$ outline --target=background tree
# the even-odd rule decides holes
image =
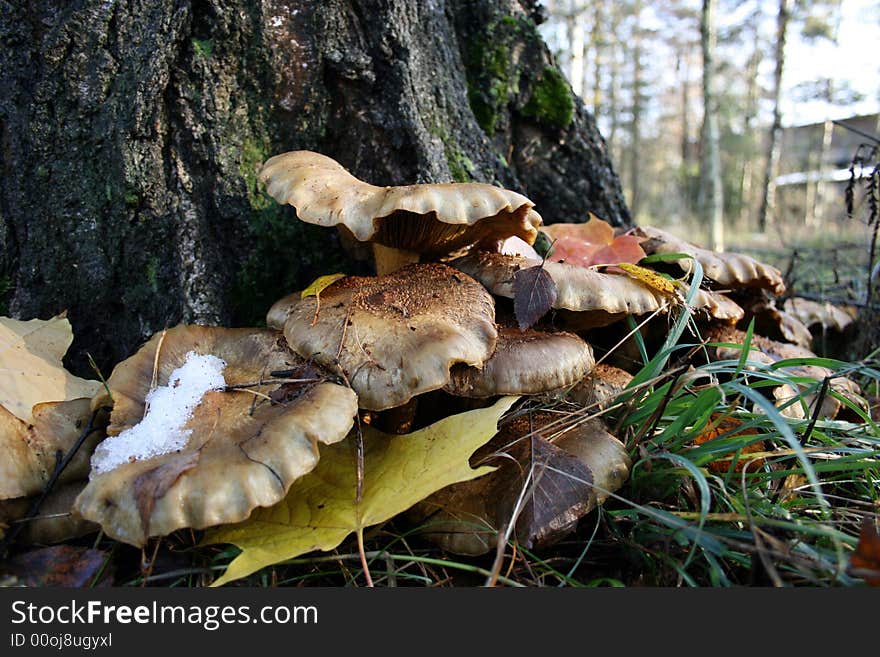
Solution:
[[[723,194],[718,117],[718,100],[715,88],[715,66],[716,34],[715,20],[716,4],[715,0],[703,0],[701,15],[701,48],[703,64],[702,79],[702,90],[704,113],[701,132],[700,205],[702,219],[709,229],[709,244],[713,250],[723,250],[724,243],[723,204]]]

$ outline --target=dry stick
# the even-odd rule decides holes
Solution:
[[[364,475],[364,443],[359,413],[356,417],[356,423],[357,431],[355,439],[356,453],[356,498],[355,502],[357,510],[358,516],[360,516],[360,504],[362,499]],[[367,584],[370,588],[374,586],[365,554],[363,540],[363,532],[361,527],[357,530],[358,550],[361,555],[361,561]],[[360,517],[358,517],[358,524],[360,524]]]
[[[163,329],[159,338],[154,356],[153,370],[152,375],[150,388],[148,394],[157,388],[158,384],[158,370],[160,354],[163,343],[168,329]],[[144,416],[145,418],[149,410],[149,403],[145,401],[144,410]]]
[[[802,443],[806,443],[810,437],[819,418],[823,403],[827,395],[831,377],[826,375],[823,380],[820,390],[815,401],[815,407],[811,418],[801,440]]]
[[[62,473],[72,460],[89,435],[94,431],[93,425],[98,413],[108,407],[99,407],[93,411],[85,428],[72,447],[64,457],[60,458],[53,473],[44,487],[42,493],[32,504],[27,513],[21,520],[20,524],[15,525],[0,542],[0,556],[4,556],[9,547],[28,521],[36,517],[40,507],[56,484]]]
[[[143,572],[142,580],[141,584],[141,588],[145,588],[147,583],[147,579],[151,576],[154,567],[158,552],[159,547],[161,543],[162,539],[158,538],[155,543],[155,545],[152,556],[147,567]],[[143,550],[142,553],[143,556]]]
[[[284,384],[298,384],[319,382],[325,380],[322,378],[272,378],[259,381],[227,385],[221,390],[225,392],[267,385]],[[278,372],[270,372],[270,375],[274,375]]]
[[[666,306],[657,310],[648,315],[643,321],[638,324],[630,331],[617,343],[609,349],[607,351],[605,355],[595,362],[594,366],[600,364],[613,353],[617,349],[645,325],[659,314]]]

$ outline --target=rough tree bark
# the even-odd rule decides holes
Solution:
[[[527,193],[547,221],[583,220],[589,210],[620,226],[631,219],[594,121],[560,75],[536,29],[537,8],[526,0],[263,0],[257,3],[240,0],[10,0],[0,2],[0,153],[0,312],[22,317],[46,317],[67,309],[77,335],[69,360],[75,371],[85,372],[87,351],[104,370],[128,355],[151,333],[181,321],[238,325],[260,321],[271,301],[323,273],[352,270],[333,232],[295,222],[292,208],[276,206],[260,189],[255,176],[261,162],[277,152],[308,147],[336,158],[356,175],[379,185],[466,179],[491,182]]]

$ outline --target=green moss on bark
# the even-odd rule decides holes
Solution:
[[[248,217],[246,242],[241,249],[248,255],[242,260],[234,279],[230,295],[235,324],[258,326],[265,326],[265,315],[271,305],[281,297],[303,287],[319,275],[337,272],[347,272],[351,264],[336,239],[334,230],[303,223],[297,219],[293,208],[278,205],[265,191],[258,180],[259,167],[269,155],[267,143],[249,139],[242,145],[239,170],[247,191],[250,213]]]
[[[568,84],[560,72],[554,68],[546,67],[534,85],[529,100],[522,110],[522,114],[534,119],[542,124],[562,129],[567,127],[572,123],[574,116],[574,104]]]
[[[503,110],[518,93],[520,72],[512,52],[513,44],[519,40],[523,29],[523,22],[507,16],[488,24],[480,40],[476,41],[469,46],[466,57],[466,62],[468,89],[468,100],[477,122],[487,135],[492,136],[499,126],[498,122]]]

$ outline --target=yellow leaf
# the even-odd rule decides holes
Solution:
[[[353,439],[323,448],[316,469],[293,484],[285,500],[271,507],[256,510],[246,522],[210,530],[205,543],[232,543],[244,550],[229,566],[225,574],[212,585],[218,586],[248,575],[266,566],[316,550],[332,550],[351,533],[387,521],[447,485],[472,479],[492,471],[491,467],[471,468],[468,461],[471,454],[496,434],[498,421],[518,397],[505,397],[490,407],[454,415],[408,435],[386,435],[368,426],[363,427],[365,451],[362,500],[356,505],[356,458]]]
[[[345,277],[345,274],[339,273],[321,276],[316,279],[307,287],[301,292],[301,298],[303,299],[310,296],[314,296],[318,297],[323,290],[333,283],[341,278]]]
[[[671,295],[675,294],[677,283],[661,275],[657,272],[653,270],[629,263],[618,263],[615,266],[626,272],[630,277],[634,278],[652,289],[662,294]]]
[[[0,404],[17,417],[26,422],[33,423],[32,407],[38,403],[69,400],[86,397],[91,398],[101,387],[101,383],[75,377],[63,368],[62,359],[73,340],[71,325],[63,314],[48,320],[36,320],[22,321],[0,316]]]

